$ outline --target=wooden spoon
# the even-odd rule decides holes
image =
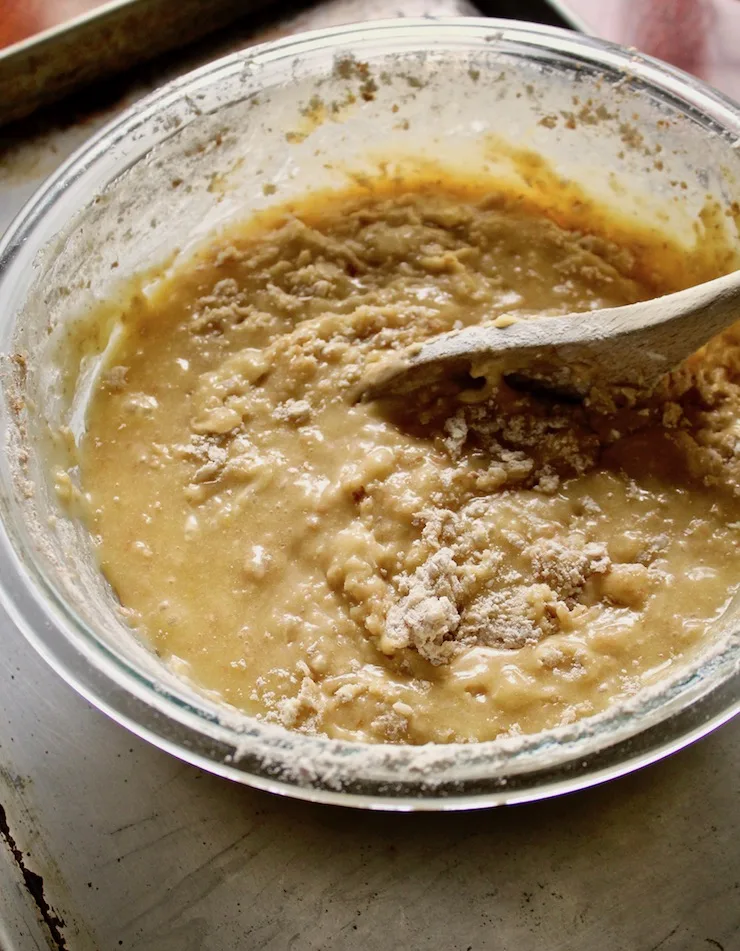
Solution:
[[[565,396],[584,398],[597,386],[600,390],[622,388],[650,391],[662,377],[719,332],[740,319],[740,270],[715,280],[648,301],[612,308],[537,319],[500,317],[492,322],[442,334],[369,367],[356,389],[357,398],[370,399],[402,395],[443,379],[495,378],[502,376]]]

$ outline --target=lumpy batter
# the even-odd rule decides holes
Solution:
[[[133,626],[186,677],[249,713],[300,730],[371,742],[471,742],[573,722],[661,678],[700,647],[737,586],[740,525],[740,333],[737,326],[674,374],[647,400],[605,412],[499,386],[423,394],[413,402],[353,405],[350,395],[369,361],[445,330],[506,314],[532,318],[631,302],[671,289],[644,275],[629,248],[564,229],[515,200],[437,186],[327,196],[217,239],[193,261],[135,298],[123,318],[121,335],[92,400],[82,458],[83,486],[101,564]]]

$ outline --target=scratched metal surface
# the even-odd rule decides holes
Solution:
[[[376,815],[292,802],[216,779],[141,742],[86,703],[50,671],[0,612],[0,947],[4,951],[115,951],[119,948],[137,951],[388,951],[395,948],[475,951],[738,951],[740,944],[740,720],[659,765],[605,786],[546,803],[465,815]],[[248,30],[141,73],[136,85],[111,86],[95,108],[76,102],[15,127],[0,143],[0,232],[40,181],[96,128],[146,87],[251,40]],[[272,28],[271,34],[396,11],[394,0],[337,0]],[[468,4],[455,0],[421,1],[405,5],[406,13],[465,11]]]

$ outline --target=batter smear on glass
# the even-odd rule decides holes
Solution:
[[[473,742],[570,723],[663,678],[706,643],[740,579],[740,326],[718,338],[645,398],[610,407],[556,401],[501,384],[417,394],[411,400],[353,404],[351,394],[369,362],[435,334],[505,314],[531,319],[624,304],[678,288],[679,281],[649,268],[634,247],[571,230],[514,198],[440,181],[320,196],[215,238],[195,258],[134,297],[91,404],[82,456],[82,479],[99,560],[133,627],[188,678],[239,708],[292,729],[369,742]]]

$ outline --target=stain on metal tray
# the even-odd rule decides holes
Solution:
[[[9,827],[6,812],[2,804],[0,804],[0,838],[6,843],[11,854],[22,875],[24,885],[37,908],[40,917],[47,931],[52,946],[59,951],[70,951],[63,930],[66,921],[57,915],[46,899],[43,877],[27,867],[23,853],[18,847]]]

